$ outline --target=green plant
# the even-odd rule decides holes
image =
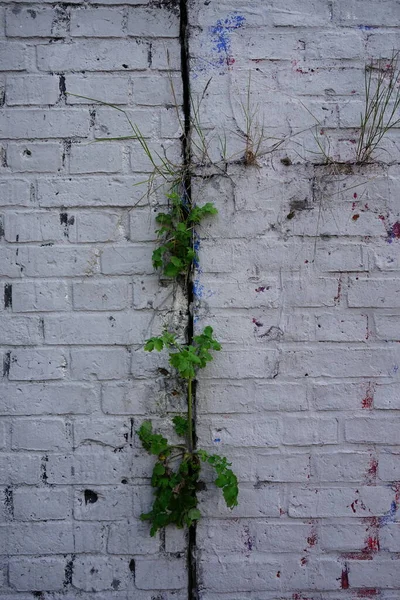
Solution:
[[[400,70],[398,65],[400,51],[395,51],[389,61],[379,60],[377,64],[371,63],[365,67],[365,106],[364,111],[361,115],[360,132],[356,153],[356,161],[362,164],[370,161],[373,153],[378,149],[383,138],[388,132],[400,122],[398,111],[400,104]]]
[[[155,231],[161,243],[153,252],[152,259],[154,268],[161,269],[166,277],[176,277],[189,271],[193,262],[197,260],[197,255],[194,245],[194,227],[199,224],[205,217],[218,213],[215,207],[211,201],[200,207],[187,201],[176,190],[167,195],[170,202],[170,209],[168,213],[162,212],[157,215],[156,222],[160,227]]]
[[[170,444],[166,438],[153,431],[151,421],[145,421],[137,432],[144,449],[157,457],[153,470],[151,483],[155,490],[155,497],[151,512],[141,514],[142,520],[149,520],[151,524],[151,535],[154,536],[158,529],[173,523],[178,527],[191,526],[201,515],[197,507],[198,501],[196,494],[202,461],[210,465],[216,472],[215,484],[221,489],[227,506],[231,508],[237,505],[238,491],[237,479],[230,468],[231,464],[225,458],[215,454],[211,455],[205,451],[194,448],[193,419],[193,384],[198,369],[203,369],[213,358],[211,352],[221,350],[219,342],[213,338],[213,329],[208,325],[200,335],[194,336],[192,344],[183,345],[178,342],[174,334],[165,330],[161,336],[149,338],[144,349],[149,352],[167,350],[169,354],[169,362],[176,370],[180,378],[186,381],[188,394],[187,416],[176,415],[173,419],[174,428],[177,434],[184,439],[184,443],[178,445]]]

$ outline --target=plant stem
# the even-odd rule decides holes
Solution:
[[[188,381],[188,445],[189,453],[193,453],[194,440],[193,439],[193,411],[192,388],[192,378],[189,378]]]

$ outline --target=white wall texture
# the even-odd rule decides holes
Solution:
[[[200,264],[195,278],[197,328],[211,323],[224,349],[198,379],[197,430],[199,444],[229,456],[240,479],[240,505],[230,513],[211,484],[201,495],[202,520],[198,526],[195,553],[198,570],[197,595],[200,600],[398,600],[400,596],[400,391],[400,130],[391,130],[371,166],[353,166],[360,114],[364,103],[364,65],[372,59],[387,58],[399,47],[400,2],[396,0],[189,0],[190,89],[194,105],[209,83],[199,111],[211,154],[218,163],[220,140],[226,138],[228,167],[199,168],[193,184],[195,202],[214,201],[220,213],[199,230]],[[135,0],[71,0],[67,3],[0,1],[1,166],[0,199],[0,352],[3,365],[0,396],[0,600],[189,600],[185,534],[171,528],[152,540],[138,517],[151,503],[149,479],[152,463],[133,433],[147,414],[165,432],[169,413],[181,409],[185,400],[159,371],[160,363],[142,352],[142,343],[170,315],[185,324],[185,301],[152,271],[155,200],[148,201],[139,185],[150,170],[138,143],[130,140],[93,143],[98,138],[130,135],[123,115],[114,109],[68,95],[67,91],[123,106],[156,150],[164,146],[170,156],[179,157],[181,132],[170,87],[171,77],[179,103],[182,99],[178,2]],[[252,132],[256,141],[263,133],[262,154],[253,166],[243,165],[246,98],[254,115]],[[326,167],[319,145],[333,158],[350,164]],[[276,151],[263,153],[279,140],[284,140]]]

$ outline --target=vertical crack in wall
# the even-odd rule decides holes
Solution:
[[[191,165],[191,115],[190,82],[189,43],[189,27],[188,0],[180,0],[180,28],[179,32],[181,55],[181,73],[183,93],[182,99],[184,118],[184,131],[182,137],[182,150],[184,170],[183,192],[187,199],[188,205],[191,205],[192,196],[190,167]],[[189,528],[188,539],[187,564],[188,570],[188,600],[198,600],[197,566],[196,553],[196,522]],[[187,301],[188,305],[187,312],[188,316],[187,331],[187,340],[188,344],[192,344],[194,333],[194,318],[193,311],[194,303],[193,274],[193,269],[192,267],[187,284]],[[194,442],[196,442],[196,385],[193,385],[193,432]]]

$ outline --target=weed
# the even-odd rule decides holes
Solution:
[[[365,107],[360,119],[360,134],[356,151],[356,161],[362,165],[370,161],[374,152],[378,149],[383,138],[388,132],[400,122],[398,111],[400,104],[400,76],[399,59],[400,51],[392,52],[392,56],[389,61],[379,60],[377,64],[371,63],[365,67]]]
[[[169,362],[175,369],[181,379],[187,381],[188,397],[187,416],[174,416],[173,421],[176,433],[185,440],[183,445],[172,445],[161,435],[153,432],[151,421],[145,421],[137,432],[144,448],[151,454],[158,456],[153,471],[151,482],[156,491],[152,510],[141,515],[142,520],[149,520],[151,524],[151,536],[155,535],[158,529],[173,523],[178,527],[191,526],[201,515],[197,507],[198,501],[196,494],[201,466],[201,462],[206,463],[213,467],[216,473],[215,483],[222,491],[227,507],[232,508],[237,505],[238,491],[237,478],[229,467],[232,466],[225,457],[210,454],[203,450],[194,450],[193,419],[193,399],[192,388],[197,370],[205,368],[208,362],[213,360],[212,351],[220,351],[221,345],[213,337],[213,329],[208,325],[200,335],[194,336],[192,344],[184,345],[179,344],[175,335],[165,330],[161,336],[151,338],[146,342],[145,350],[150,352],[168,350],[169,354]],[[177,466],[174,461],[179,461]]]

